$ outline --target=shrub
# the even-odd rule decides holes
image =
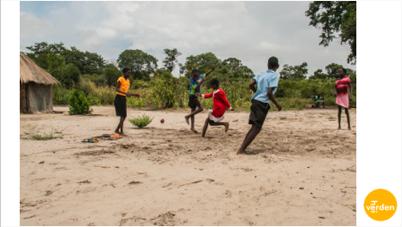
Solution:
[[[153,119],[150,117],[146,115],[142,115],[140,116],[129,120],[130,122],[131,123],[139,128],[143,128],[145,127],[152,122]]]
[[[89,102],[83,91],[78,90],[74,90],[70,96],[69,99],[69,114],[73,115],[80,114],[87,114],[91,112]]]

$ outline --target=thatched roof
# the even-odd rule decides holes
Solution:
[[[40,67],[31,59],[23,53],[20,53],[20,82],[23,83],[33,82],[35,83],[47,85],[52,85],[59,84],[58,80],[57,80],[50,74],[47,71]]]

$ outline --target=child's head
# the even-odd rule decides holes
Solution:
[[[124,67],[122,71],[124,76],[128,77],[130,72],[129,68],[125,67],[125,69]]]
[[[338,75],[339,78],[345,77],[343,76],[346,75],[346,69],[342,67],[341,67],[340,68],[339,67],[337,71]]]
[[[279,62],[277,57],[272,56],[272,58],[271,56],[268,60],[268,69],[274,70],[274,71],[278,69],[279,67]]]
[[[219,81],[216,79],[212,79],[209,83],[209,87],[213,89],[215,89],[219,88]]]
[[[193,69],[191,74],[192,76],[192,78],[197,78],[199,75],[199,70],[197,69]]]

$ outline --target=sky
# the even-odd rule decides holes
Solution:
[[[38,42],[45,41],[49,43],[62,42],[68,47],[74,46],[79,49],[97,53],[103,56],[105,60],[112,62],[116,60],[121,52],[127,49],[140,49],[158,58],[158,66],[162,66],[162,61],[164,57],[163,48],[177,48],[182,54],[179,58],[180,63],[184,63],[187,56],[208,52],[212,52],[222,60],[229,57],[235,57],[239,59],[256,73],[266,70],[267,59],[271,56],[277,56],[281,64],[297,65],[303,62],[308,62],[309,74],[331,63],[337,63],[354,69],[354,65],[349,65],[346,60],[349,53],[349,46],[340,44],[339,38],[335,40],[327,47],[320,46],[320,29],[308,25],[310,20],[305,16],[305,12],[308,8],[308,2],[21,2],[20,15],[21,30],[20,51],[26,51],[26,47]]]

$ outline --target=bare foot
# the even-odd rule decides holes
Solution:
[[[227,123],[223,126],[225,126],[225,132],[227,132],[229,128],[229,123]]]
[[[191,129],[191,131],[195,132],[193,133],[197,133],[199,132],[194,129]]]
[[[243,154],[245,154],[245,152],[246,151],[242,150],[239,149],[236,154],[238,155]]]
[[[187,116],[185,116],[185,120],[188,125],[189,125],[189,117]]]

